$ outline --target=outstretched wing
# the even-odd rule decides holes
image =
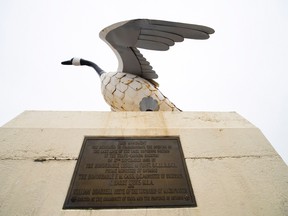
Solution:
[[[155,79],[159,76],[152,69],[149,62],[146,60],[137,48],[142,48],[152,50],[158,50],[163,51],[167,50],[177,42],[182,42],[184,38],[195,39],[208,39],[210,34],[214,33],[214,29],[204,26],[166,21],[142,19],[137,19],[117,23],[103,29],[100,33],[100,38],[104,40],[113,50],[118,58],[119,64],[118,71],[134,74],[147,79]]]

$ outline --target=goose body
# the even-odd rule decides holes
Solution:
[[[158,88],[148,81],[138,76],[132,74],[119,72],[109,72],[101,75],[101,90],[105,100],[111,107],[111,111],[148,111],[146,110],[155,111],[180,111],[173,103],[160,92]],[[153,103],[147,103],[141,106],[139,105],[144,98],[149,100]]]
[[[195,39],[208,39],[210,34],[214,33],[214,30],[208,27],[198,25],[164,21],[159,20],[137,19],[116,23],[107,27],[100,32],[100,38],[104,40],[112,49],[117,57],[119,64],[117,72],[105,72],[93,62],[82,59],[75,58],[61,63],[65,65],[73,65],[77,66],[82,65],[93,67],[101,78],[101,91],[105,100],[110,106],[112,111],[181,111],[167,98],[158,90],[158,83],[153,80],[159,77],[148,61],[143,56],[138,49],[139,48],[162,51],[167,50],[177,42],[182,42],[184,38]]]

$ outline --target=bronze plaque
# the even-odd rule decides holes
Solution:
[[[197,207],[196,203],[183,155],[179,137],[85,137],[63,208],[64,209],[83,209],[118,208],[161,207],[184,207],[184,206]]]

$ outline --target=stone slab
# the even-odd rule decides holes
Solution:
[[[219,113],[187,112],[177,113],[165,112],[145,113],[81,112],[41,112],[29,111],[20,115],[0,128],[0,183],[0,215],[104,215],[166,215],[197,215],[201,216],[214,215],[288,215],[288,168],[258,128],[254,126],[236,113]],[[152,208],[100,210],[62,210],[63,205],[83,140],[85,136],[180,136],[183,152],[198,206],[194,208]]]

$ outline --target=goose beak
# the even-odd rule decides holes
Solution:
[[[72,61],[73,59],[70,60],[61,62],[62,65],[72,65]]]

